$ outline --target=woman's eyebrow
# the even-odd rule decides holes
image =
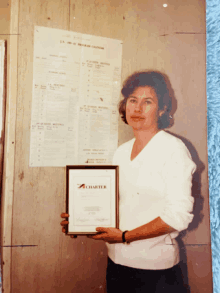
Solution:
[[[142,99],[145,100],[150,100],[154,101],[154,99],[150,97],[146,97]],[[132,98],[133,99],[138,99],[138,97],[134,96],[133,97],[132,95],[127,98],[130,99]]]
[[[145,101],[149,100],[154,101],[154,99],[150,97],[146,97],[141,100],[147,100]]]

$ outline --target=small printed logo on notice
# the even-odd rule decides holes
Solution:
[[[78,185],[78,189],[82,189],[80,188],[87,189],[106,189],[107,188],[106,185],[92,185],[80,184],[76,184]]]

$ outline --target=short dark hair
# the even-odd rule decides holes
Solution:
[[[170,112],[172,109],[172,100],[170,96],[165,77],[163,74],[157,71],[143,71],[141,72],[136,72],[131,75],[124,81],[123,86],[121,92],[124,98],[120,101],[119,106],[119,112],[123,121],[127,124],[126,115],[126,105],[128,97],[139,87],[143,87],[148,86],[154,89],[158,99],[158,104],[159,110],[166,110],[163,114],[158,120],[158,128],[163,129],[169,127],[171,124],[170,116]]]

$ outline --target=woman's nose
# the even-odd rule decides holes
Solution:
[[[142,105],[138,103],[135,105],[135,111],[137,112],[141,112],[142,110]]]

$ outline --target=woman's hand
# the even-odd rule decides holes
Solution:
[[[63,220],[63,222],[62,220],[60,224],[62,227],[62,232],[65,233],[66,233],[67,229],[67,226],[69,222],[67,220]],[[68,218],[69,216],[70,215],[66,213],[62,213],[61,216],[61,218]],[[78,236],[74,235],[70,235],[71,238],[75,238]]]
[[[114,228],[97,227],[96,230],[99,233],[93,236],[87,236],[90,238],[97,240],[102,240],[111,244],[116,243],[122,243],[122,231],[118,229]]]
[[[63,222],[62,220],[60,224],[62,227],[62,232],[65,233],[66,233],[67,226],[69,222],[67,220],[63,220]],[[70,215],[66,213],[62,213],[61,216],[61,218],[68,218],[69,216]]]

